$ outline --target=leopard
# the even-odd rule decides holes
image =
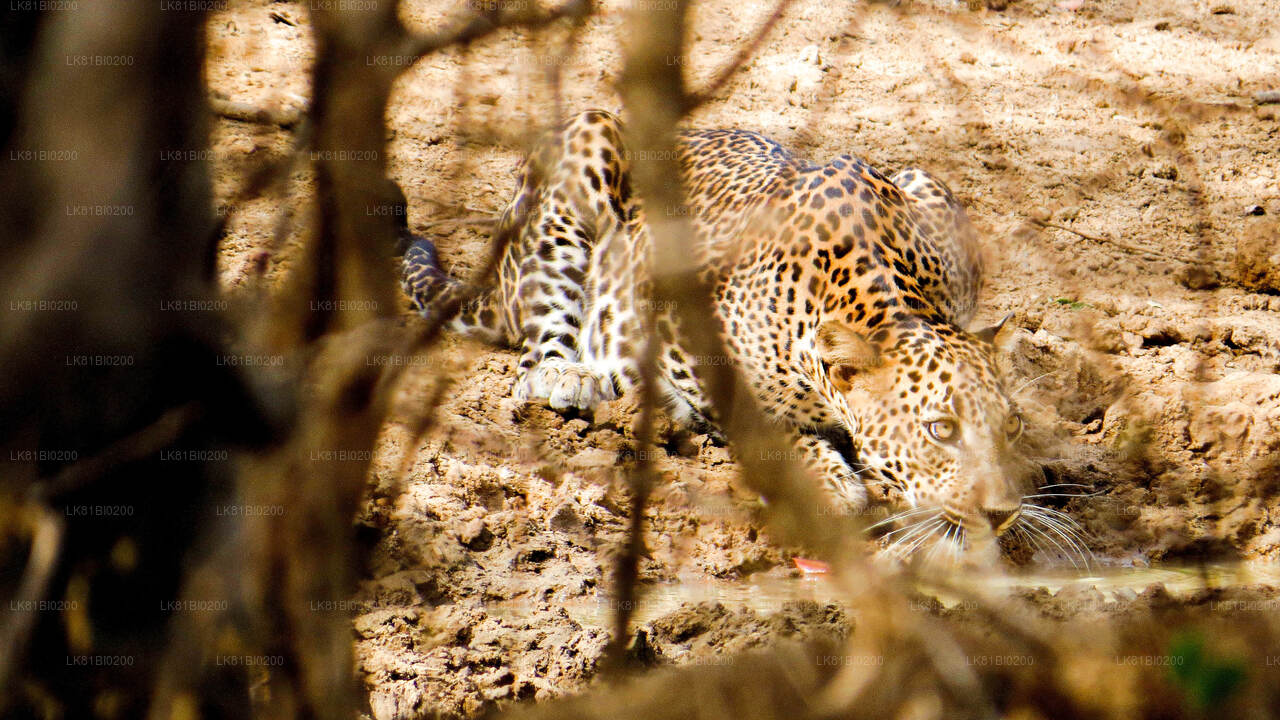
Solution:
[[[758,403],[843,512],[865,512],[872,502],[891,504],[885,543],[907,554],[927,546],[950,547],[956,555],[1022,531],[1028,538],[1078,540],[1066,515],[1035,505],[1032,493],[1045,482],[1044,471],[1020,448],[1025,424],[996,356],[1010,316],[995,325],[971,330],[985,269],[981,244],[962,204],[945,183],[922,168],[906,167],[888,178],[861,158],[846,153],[822,165],[810,163],[759,132],[741,129],[680,129],[675,151],[687,204],[660,211],[685,213],[693,228],[689,256],[712,291],[706,317],[714,317],[728,353],[722,359],[690,355],[673,308],[656,306],[651,297],[655,258],[646,208],[630,186],[633,161],[618,115],[589,109],[548,131],[516,169],[516,191],[496,222],[495,237],[507,237],[493,286],[475,288],[445,272],[433,242],[419,237],[403,254],[402,285],[415,309],[428,316],[455,308],[439,320],[458,333],[520,350],[511,396],[519,403],[538,403],[566,412],[589,411],[630,391],[640,382],[639,357],[649,327],[658,339],[656,382],[670,415],[686,426],[716,429],[716,410],[706,392],[706,367],[718,362],[733,363]]]

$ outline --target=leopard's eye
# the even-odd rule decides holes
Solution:
[[[1010,415],[1005,422],[1004,429],[1007,436],[1010,440],[1015,439],[1020,436],[1023,430],[1023,422],[1019,415]]]
[[[955,441],[958,437],[958,426],[955,421],[948,419],[942,419],[933,421],[927,423],[926,430],[933,439],[939,442],[948,443]]]

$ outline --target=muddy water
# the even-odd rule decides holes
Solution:
[[[948,578],[947,585],[990,598],[1019,588],[1044,588],[1055,594],[1065,587],[1095,588],[1109,599],[1140,592],[1154,584],[1162,584],[1172,595],[1184,595],[1200,589],[1258,584],[1280,586],[1280,563],[1229,563],[1198,566],[1160,565],[1145,567],[1093,567],[1086,569],[1039,569],[1014,573],[968,573]],[[643,624],[675,610],[685,603],[719,602],[731,610],[742,608],[764,613],[777,612],[787,603],[805,600],[825,603],[841,600],[838,586],[821,574],[799,577],[765,577],[739,582],[692,580],[644,587],[644,595],[636,604],[634,622]],[[584,625],[608,627],[614,616],[615,602],[602,593],[596,596],[561,604],[575,620]],[[537,606],[527,600],[493,603],[487,609],[495,616],[516,620],[529,616]],[[918,585],[922,592],[938,598],[946,607],[959,602],[958,596],[923,582]]]

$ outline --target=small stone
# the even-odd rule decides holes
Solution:
[[[1113,320],[1108,319],[1095,323],[1090,329],[1091,331],[1088,336],[1088,344],[1092,349],[1102,352],[1114,354],[1126,351],[1126,346],[1123,336],[1123,332]]]
[[[650,642],[644,629],[638,629],[632,643],[627,650],[627,659],[632,665],[644,667],[651,667],[659,665],[662,661],[661,651],[654,647]]]
[[[475,551],[486,551],[493,543],[493,534],[487,527],[483,518],[477,517],[466,522],[458,532],[458,540],[463,546]]]
[[[972,54],[968,52],[965,52],[960,55],[959,60],[962,63],[971,65],[977,63],[977,58]]]
[[[371,637],[385,630],[393,630],[403,626],[406,621],[416,622],[418,615],[418,611],[411,608],[387,608],[359,615],[353,620],[353,626],[356,632],[364,637]]]
[[[1266,211],[1264,207],[1260,205],[1255,204],[1247,207],[1244,214],[1248,216],[1262,216],[1266,214]]]
[[[674,438],[673,449],[678,456],[688,458],[696,458],[702,447],[707,441],[707,435],[694,435],[688,432],[679,434]]]
[[[1198,407],[1188,426],[1189,448],[1197,452],[1212,449],[1216,451],[1233,450],[1239,447],[1251,424],[1252,416],[1247,407],[1238,402],[1222,406]]]
[[[1127,604],[1133,603],[1137,599],[1138,595],[1132,588],[1123,587],[1114,591],[1113,596],[1118,601]]]
[[[570,457],[567,462],[570,467],[581,469],[608,468],[617,465],[620,459],[620,453],[596,448],[587,448]]]
[[[1152,175],[1157,178],[1172,181],[1177,179],[1179,175],[1177,167],[1170,164],[1165,164],[1157,167],[1152,171]]]
[[[1094,612],[1100,609],[1105,604],[1106,598],[1096,586],[1087,586],[1073,584],[1064,586],[1054,595],[1054,599],[1061,609],[1070,614]]]
[[[1138,332],[1144,341],[1144,346],[1151,346],[1158,347],[1178,344],[1186,341],[1180,327],[1172,321],[1161,318],[1150,318]]]
[[[567,532],[577,531],[584,529],[584,523],[576,510],[571,503],[566,502],[555,509],[551,514],[547,522],[548,529]]]

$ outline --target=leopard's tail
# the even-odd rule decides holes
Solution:
[[[404,248],[402,265],[401,284],[413,306],[420,314],[429,319],[452,308],[456,309],[456,314],[446,322],[446,327],[455,332],[496,344],[509,342],[503,314],[498,312],[496,292],[491,289],[476,289],[448,275],[440,265],[438,252],[433,242],[425,237],[410,234],[402,237],[401,243]]]

